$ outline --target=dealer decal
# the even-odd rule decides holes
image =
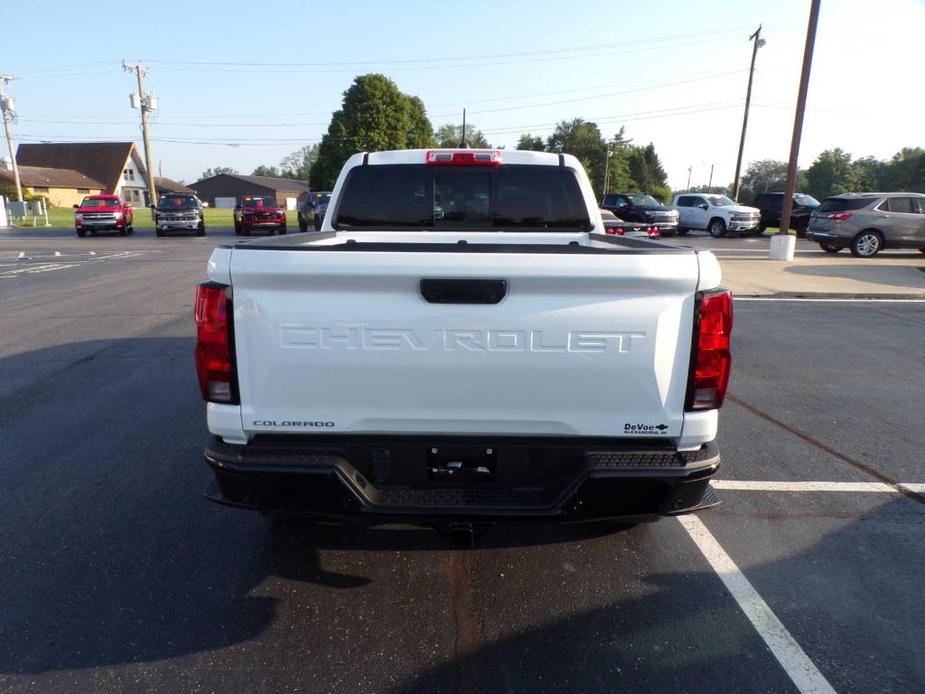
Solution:
[[[279,421],[271,420],[253,420],[252,425],[259,427],[285,427],[308,428],[327,428],[334,427],[335,423],[331,421],[317,421],[285,420]]]
[[[638,424],[626,423],[624,427],[624,434],[635,435],[648,435],[655,436],[666,435],[669,426],[661,423],[656,425],[646,424]]]

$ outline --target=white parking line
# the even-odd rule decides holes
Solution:
[[[773,302],[796,302],[819,303],[862,303],[866,302],[873,303],[925,303],[925,299],[919,298],[911,298],[907,299],[901,298],[818,298],[759,296],[734,296],[734,301]]]
[[[678,519],[693,541],[722,581],[745,615],[764,641],[799,691],[804,694],[836,694],[834,689],[782,623],[699,518],[686,514]]]
[[[0,278],[12,278],[22,274],[36,274],[57,271],[75,267],[79,264],[53,263],[40,264],[23,266],[11,270],[7,270],[0,272]]]
[[[754,491],[814,492],[863,492],[886,493],[900,493],[900,489],[890,484],[879,482],[835,482],[813,481],[750,481],[728,480],[713,480],[710,485],[719,490]],[[910,487],[925,487],[925,485],[913,484],[909,485],[899,485],[913,491]]]

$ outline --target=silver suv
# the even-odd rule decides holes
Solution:
[[[834,254],[847,246],[855,257],[872,257],[885,248],[917,248],[925,254],[925,194],[913,193],[858,193],[827,197],[811,214],[806,234],[807,239],[818,243],[823,250]]]

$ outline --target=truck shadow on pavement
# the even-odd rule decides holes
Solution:
[[[324,569],[318,552],[341,549],[349,558],[364,552],[448,551],[448,543],[430,530],[397,531],[333,526],[274,528],[260,515],[210,504],[202,496],[211,475],[201,458],[206,432],[204,408],[196,383],[191,337],[146,337],[67,343],[0,358],[0,439],[4,443],[0,470],[0,556],[4,556],[0,578],[0,673],[41,673],[159,661],[185,655],[219,650],[256,639],[279,618],[279,583],[299,585],[309,601],[330,599],[331,591],[358,590],[375,582],[361,571]],[[563,538],[577,537],[567,529]]]

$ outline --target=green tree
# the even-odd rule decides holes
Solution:
[[[629,158],[633,142],[625,137],[625,130],[622,126],[620,129],[607,144],[607,149],[610,153],[608,161],[609,172],[607,177],[608,183],[608,190],[601,193],[628,191],[638,187],[634,184],[629,167]]]
[[[215,176],[225,174],[230,174],[235,175],[239,173],[237,170],[229,167],[215,167],[206,169],[201,175],[199,180],[201,180]]]
[[[740,181],[739,200],[745,202],[751,202],[757,194],[772,191],[781,191],[785,189],[788,164],[784,161],[767,159],[750,162]]]
[[[530,133],[526,133],[521,135],[515,148],[519,150],[540,151],[545,151],[545,144],[543,138],[539,136],[534,136]]]
[[[900,191],[925,192],[925,149],[917,148],[903,148],[887,162],[883,162],[883,168],[880,190]]]
[[[849,192],[857,189],[856,178],[856,172],[851,163],[851,155],[838,148],[823,151],[812,164],[807,171],[807,188],[806,192],[820,200],[831,195]]]
[[[444,148],[456,148],[462,141],[462,124],[445,124],[438,129],[434,134],[438,146]],[[474,148],[490,148],[491,146],[483,133],[473,124],[467,122],[466,127],[466,142],[469,147]]]
[[[286,156],[279,164],[280,177],[304,181],[308,181],[310,176],[310,172],[313,162],[317,159],[318,153],[318,145],[306,145]]]
[[[871,156],[865,156],[851,162],[851,167],[853,171],[853,178],[858,190],[877,191],[883,189],[883,182],[886,177],[888,164]]]
[[[595,192],[598,197],[602,195],[604,172],[607,159],[606,144],[596,123],[577,118],[570,121],[562,121],[558,123],[554,131],[547,139],[546,148],[551,152],[572,154],[581,162],[588,174]]]
[[[394,82],[379,73],[357,76],[345,93],[341,109],[333,114],[328,129],[319,146],[316,160],[311,167],[310,178],[311,186],[316,189],[331,189],[344,162],[355,152],[430,147],[434,145],[433,129],[420,99],[403,94]]]
[[[410,149],[434,146],[435,142],[432,129],[432,125],[426,113],[426,109],[422,100],[415,96],[406,96],[409,122],[410,123],[407,135],[406,146]]]
[[[665,203],[671,196],[671,191],[667,184],[667,175],[654,148],[654,144],[651,143],[645,146],[636,146],[631,149],[628,158],[629,173],[638,190],[649,194]]]
[[[276,177],[276,178],[280,177],[280,172],[276,166],[260,165],[254,169],[251,175],[255,176]]]

